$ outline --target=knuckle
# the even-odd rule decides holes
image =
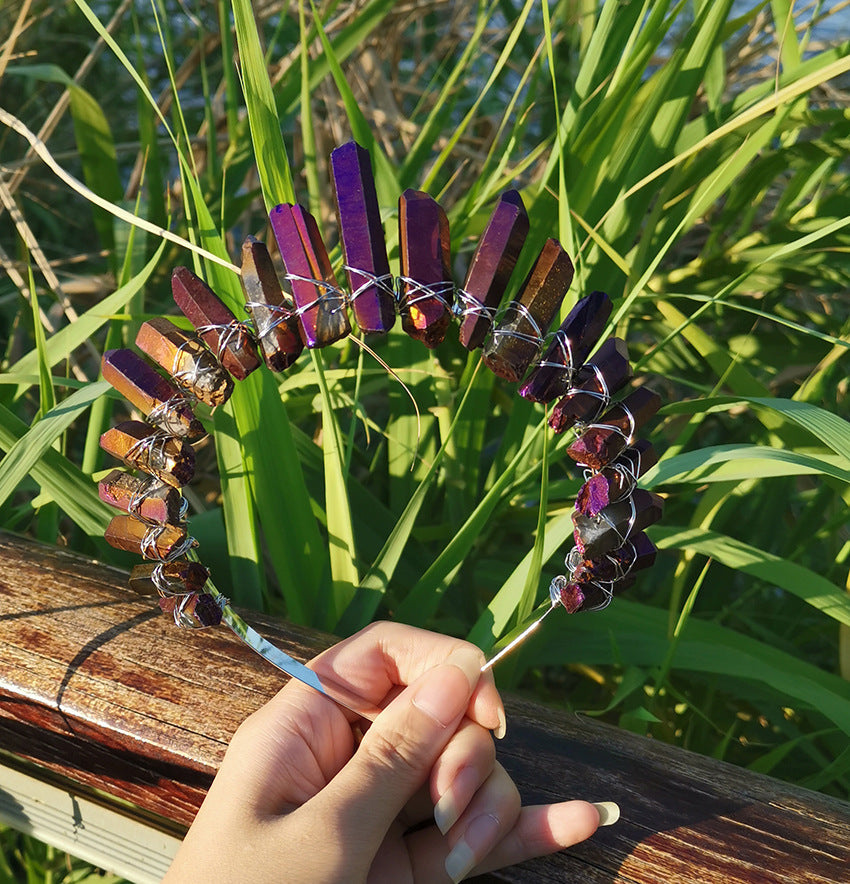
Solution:
[[[398,733],[387,734],[373,729],[368,732],[360,748],[366,750],[367,758],[377,774],[390,773],[394,776],[400,776],[411,781],[421,778],[423,765],[422,747],[414,741]]]

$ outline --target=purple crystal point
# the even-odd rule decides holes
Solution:
[[[123,348],[104,352],[101,363],[103,377],[136,408],[143,412],[151,423],[171,435],[183,437],[193,441],[201,438],[207,434],[201,423],[196,419],[183,394],[168,380],[161,375],[133,350]]]
[[[651,443],[643,438],[624,451],[600,471],[589,478],[582,486],[576,498],[576,509],[584,514],[592,516],[597,514],[602,508],[631,494],[636,486],[637,481],[657,460],[657,455]]]
[[[216,355],[224,368],[236,379],[242,380],[261,365],[261,361],[251,338],[243,323],[238,322],[235,316],[206,283],[185,267],[176,267],[172,273],[172,290],[175,303],[192,323],[204,341]]]
[[[124,421],[106,431],[100,438],[100,447],[108,453],[125,462],[128,466],[137,468],[177,488],[181,487],[191,480],[195,467],[195,451],[186,441],[169,435],[144,422],[138,421]]]
[[[635,572],[651,567],[655,560],[657,551],[655,546],[645,533],[640,531],[630,537],[628,542],[619,548],[595,560],[584,559],[572,574],[572,578],[583,590],[585,598],[581,610],[588,611],[596,610],[607,605],[613,595],[618,595],[635,582]]]
[[[312,215],[300,205],[281,204],[272,209],[270,216],[271,224],[287,274],[298,311],[300,334],[305,345],[309,348],[324,347],[346,336],[351,330],[345,307],[345,297],[338,287],[316,222]]]
[[[242,253],[241,281],[248,309],[252,316],[258,336],[260,349],[267,366],[273,371],[280,372],[291,366],[303,349],[298,322],[293,303],[284,295],[267,246],[250,235],[243,244]]]
[[[445,213],[439,204],[426,193],[409,189],[399,197],[399,228],[401,276],[399,282],[402,301],[402,325],[405,332],[432,349],[442,342],[451,319],[451,308],[453,301],[453,287],[451,271],[449,224]]]
[[[653,446],[648,440],[641,439],[625,450],[597,474],[607,480],[609,497],[612,502],[626,496],[632,492],[638,479],[652,466],[657,462],[657,455]]]
[[[98,483],[98,493],[101,500],[110,505],[129,513],[136,513],[144,520],[156,522],[177,524],[181,521],[183,499],[178,490],[172,486],[160,483],[156,478],[149,476],[137,477],[120,470],[113,470]]]
[[[190,593],[182,595],[169,596],[159,599],[158,604],[162,611],[174,615],[177,625],[190,625],[196,627],[218,626],[222,619],[222,610],[214,596],[207,593]]]
[[[645,387],[639,387],[603,414],[598,423],[588,427],[567,449],[567,453],[573,460],[594,470],[600,470],[633,442],[636,432],[660,408],[661,400],[657,394]]]
[[[594,516],[575,511],[571,515],[575,526],[574,537],[580,555],[586,559],[596,559],[624,544],[633,535],[659,520],[663,511],[663,499],[659,496],[638,488],[631,497],[609,505]]]
[[[232,378],[202,341],[195,336],[185,332],[163,317],[155,317],[142,324],[136,339],[136,346],[169,373],[177,384],[196,398],[212,407],[222,404],[231,395],[234,385]]]
[[[209,576],[209,571],[200,563],[181,559],[166,563],[145,563],[134,566],[130,574],[129,585],[132,590],[142,595],[151,595],[164,592],[171,594],[186,594],[192,592],[201,592]]]
[[[632,375],[626,343],[618,338],[609,338],[602,345],[592,359],[575,374],[571,387],[554,407],[549,418],[549,426],[557,433],[561,433],[577,424],[591,423],[607,408],[610,397],[622,388]]]
[[[492,326],[492,318],[503,297],[529,230],[528,217],[520,195],[516,190],[509,190],[502,194],[473,255],[462,290],[459,294],[459,305],[462,310],[462,318],[459,330],[459,338],[463,346],[470,350],[481,346]]]
[[[388,332],[395,322],[395,302],[384,235],[369,152],[354,141],[350,141],[331,152],[332,175],[336,194],[338,223],[355,318],[360,329],[365,332]]]
[[[565,296],[573,277],[573,264],[563,247],[555,239],[549,239],[541,251],[516,300],[507,305],[504,319],[492,332],[483,352],[483,360],[494,373],[510,381],[518,382],[538,354],[545,335]]]
[[[574,373],[578,371],[601,335],[612,309],[610,298],[603,292],[596,291],[576,303],[558,330],[540,362],[533,370],[519,391],[522,396],[532,401],[546,403],[564,394],[572,382]]]

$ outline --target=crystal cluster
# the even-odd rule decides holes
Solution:
[[[495,374],[520,385],[519,394],[533,402],[553,404],[548,423],[557,434],[574,427],[578,433],[566,453],[587,471],[573,514],[575,545],[567,560],[569,574],[556,577],[550,588],[552,603],[573,611],[600,609],[654,559],[656,550],[643,530],[661,517],[662,499],[636,487],[640,477],[657,459],[651,445],[636,434],[659,407],[659,397],[641,385],[614,402],[632,376],[626,344],[616,337],[599,343],[613,308],[603,291],[578,299],[556,331],[550,331],[573,280],[573,262],[558,240],[548,239],[537,254],[522,254],[531,226],[520,194],[512,189],[502,193],[468,264],[462,287],[454,288],[449,220],[442,206],[429,194],[408,188],[398,199],[398,277],[392,276],[370,154],[352,140],[332,152],[331,167],[345,284],[340,286],[316,220],[302,205],[283,203],[268,214],[282,274],[265,244],[249,235],[242,247],[240,276],[248,319],[239,319],[207,283],[186,267],[175,268],[171,278],[173,300],[194,328],[192,333],[161,316],[143,323],[135,342],[150,362],[128,349],[108,350],[102,361],[103,375],[146,420],[126,420],[103,434],[100,445],[138,474],[115,469],[99,482],[99,496],[118,510],[105,535],[112,545],[151,560],[133,569],[130,586],[142,593],[159,595],[159,605],[181,626],[209,626],[222,620],[222,601],[203,591],[209,574],[203,566],[185,557],[195,542],[186,532],[186,502],[180,491],[194,473],[194,447],[206,432],[195,407],[217,408],[228,400],[238,382],[263,365],[275,373],[288,370],[304,350],[329,346],[351,333],[351,315],[362,333],[387,334],[399,314],[404,332],[431,349],[443,342],[453,319],[457,319],[460,344],[468,350],[481,349],[481,359]],[[522,260],[530,269],[521,285],[513,277]]]

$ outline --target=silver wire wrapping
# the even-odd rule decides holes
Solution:
[[[351,301],[352,297],[345,289],[334,285],[325,280],[306,277],[296,274],[287,273],[284,278],[288,281],[304,282],[312,285],[315,289],[322,288],[326,291],[317,295],[314,300],[303,305],[294,307],[292,314],[300,317],[308,311],[320,306],[324,307],[330,316],[344,309]]]
[[[196,331],[201,335],[213,331],[218,333],[217,347],[212,351],[220,364],[222,352],[235,342],[237,348],[242,347],[243,337],[253,342],[255,339],[246,322],[234,319],[233,321],[223,324],[207,324],[196,327]]]
[[[399,314],[409,312],[409,308],[429,298],[437,298],[449,313],[453,314],[454,283],[450,280],[442,280],[434,283],[426,284],[407,276],[397,276],[395,280],[395,289],[394,294]]]
[[[501,338],[506,337],[532,344],[535,349],[535,355],[528,360],[529,364],[535,360],[542,350],[546,337],[539,324],[531,313],[527,306],[519,301],[512,300],[503,308],[499,310],[494,320],[490,333],[491,339],[496,346]],[[532,331],[528,333],[520,332],[513,328],[505,328],[501,326],[510,311],[517,316],[515,321],[524,320],[531,326]]]
[[[349,274],[357,274],[365,279],[357,289],[347,295],[347,303],[352,304],[360,296],[374,287],[387,294],[395,300],[396,296],[395,278],[389,273],[378,276],[370,272],[345,264],[342,268]]]

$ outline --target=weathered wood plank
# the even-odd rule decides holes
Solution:
[[[137,816],[167,831],[179,832],[191,821],[236,726],[279,688],[284,678],[223,630],[195,632],[178,630],[155,607],[123,588],[127,575],[64,552],[0,533],[0,749],[70,783],[83,794],[98,794],[103,801],[130,802]],[[499,746],[500,759],[515,777],[526,800],[550,801],[570,796],[619,802],[624,817],[575,849],[493,876],[491,880],[513,881],[648,884],[662,882],[790,884],[836,884],[850,880],[850,805],[565,713],[512,698],[508,704],[508,736]],[[300,659],[308,659],[332,639],[252,615],[250,620],[269,638]]]

